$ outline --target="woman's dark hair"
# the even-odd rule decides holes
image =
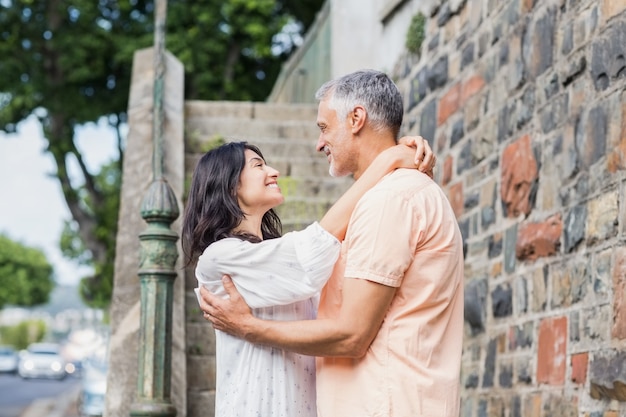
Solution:
[[[264,159],[262,154],[257,147],[246,142],[231,142],[211,150],[202,156],[195,167],[185,208],[182,229],[182,246],[185,257],[185,266],[189,266],[210,244],[227,237],[236,237],[253,242],[262,241],[258,236],[242,233],[232,232],[241,222],[244,218],[245,214],[238,205],[237,190],[239,185],[241,173],[245,164],[245,149],[251,150]],[[278,215],[271,208],[263,217],[261,226],[262,238],[267,239],[280,237],[282,233],[282,226]]]

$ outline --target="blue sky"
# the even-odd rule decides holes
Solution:
[[[44,152],[46,143],[43,139],[41,125],[33,116],[18,126],[18,133],[9,135],[0,131],[0,232],[25,245],[41,249],[55,269],[55,278],[58,283],[68,285],[77,284],[80,278],[89,273],[89,269],[79,267],[63,258],[58,248],[58,240],[65,220],[71,218],[62,195],[58,180],[50,175],[55,172],[53,158]],[[101,165],[117,157],[115,138],[115,132],[103,122],[96,124],[89,124],[77,130],[77,145],[83,154],[90,172],[96,172]]]

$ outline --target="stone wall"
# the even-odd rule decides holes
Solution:
[[[452,0],[435,2],[429,13],[421,57],[404,56],[394,75],[406,98],[405,133],[418,133],[431,139],[440,162],[435,178],[448,194],[463,232],[466,261],[466,331],[462,369],[462,417],[505,416],[626,416],[626,237],[624,200],[626,189],[626,0]]]

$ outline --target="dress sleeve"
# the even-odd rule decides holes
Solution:
[[[216,295],[227,296],[220,280],[224,274],[230,275],[237,289],[251,308],[257,308],[288,304],[307,299],[318,294],[330,275],[340,252],[340,242],[315,222],[302,231],[290,232],[279,238],[266,240],[258,243],[252,243],[234,238],[223,239],[210,245],[199,258],[196,268],[196,276],[199,286],[203,285]]]

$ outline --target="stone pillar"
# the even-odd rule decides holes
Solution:
[[[141,216],[141,204],[152,181],[153,133],[153,90],[154,84],[153,47],[135,52],[128,110],[128,120],[129,130],[125,149],[116,253],[113,297],[111,307],[111,333],[109,351],[109,366],[106,401],[104,417],[115,417],[129,415],[131,404],[136,400],[138,368],[138,354],[140,311],[140,287],[138,273],[140,244],[139,235],[146,229],[146,223]],[[177,198],[179,207],[183,208],[182,201],[184,178],[184,67],[172,54],[165,53],[166,68],[164,87],[165,111],[163,173]],[[173,304],[171,397],[178,417],[186,416],[186,380],[184,306],[184,279],[180,255],[176,268],[178,276],[174,281]],[[180,217],[171,227],[180,236]]]

